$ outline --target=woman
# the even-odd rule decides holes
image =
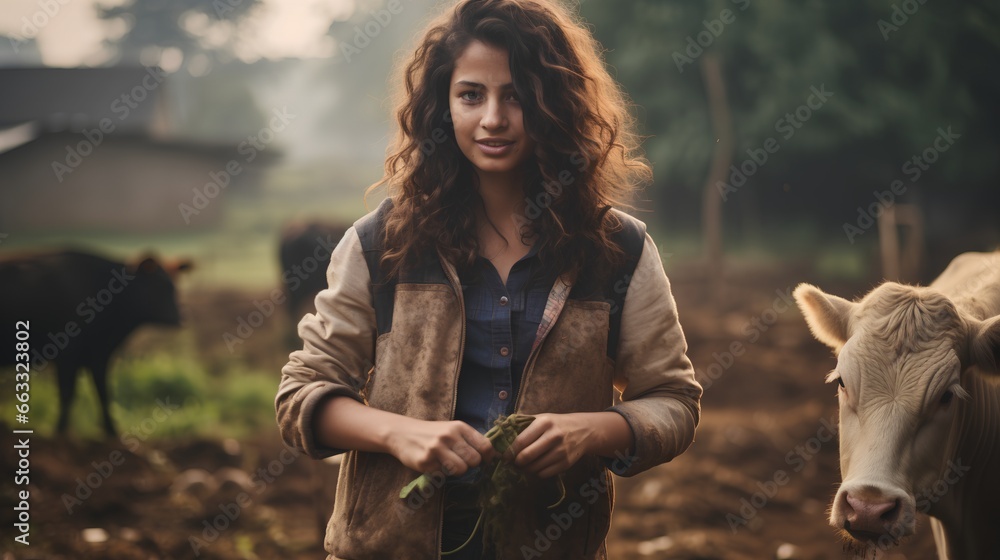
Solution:
[[[412,558],[603,558],[613,499],[610,472],[627,477],[677,457],[694,439],[700,395],[658,251],[641,222],[615,210],[650,173],[640,155],[623,95],[604,67],[598,45],[583,26],[557,3],[541,0],[464,0],[430,26],[404,71],[396,144],[385,166],[389,198],[349,230],[333,254],[326,288],[316,299],[317,312],[298,324],[305,348],[290,355],[275,403],[283,439],[317,459],[346,452],[325,544],[332,557],[354,560]],[[480,466],[509,460],[522,476],[484,545],[476,492]],[[536,417],[501,458],[484,435],[499,417],[515,413]],[[430,473],[434,488],[400,499],[399,490],[420,473]]]

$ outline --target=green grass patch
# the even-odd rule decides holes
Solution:
[[[198,438],[247,438],[275,428],[273,403],[279,381],[276,372],[236,370],[210,376],[197,361],[167,354],[114,360],[109,380],[112,397],[111,411],[120,437],[147,440]],[[30,425],[39,434],[50,436],[54,434],[59,412],[58,390],[54,369],[50,367],[47,371],[34,373],[31,380]],[[76,399],[71,410],[69,431],[74,437],[82,439],[101,439],[103,434],[99,403],[88,372],[78,376]],[[13,375],[3,375],[4,389],[0,405],[5,410],[14,410]]]

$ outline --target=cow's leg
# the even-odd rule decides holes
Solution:
[[[105,431],[108,436],[115,437],[116,433],[109,409],[109,402],[107,384],[107,362],[102,362],[91,367],[92,376],[98,396],[103,417]]]
[[[57,379],[59,390],[59,417],[57,427],[57,434],[64,434],[68,425],[70,410],[75,394],[78,366],[74,363],[61,362],[56,364],[57,374]]]

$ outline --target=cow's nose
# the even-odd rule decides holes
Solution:
[[[845,529],[852,532],[858,532],[880,534],[886,531],[887,526],[897,521],[899,517],[901,506],[899,499],[888,501],[869,501],[857,498],[848,493],[846,497]]]

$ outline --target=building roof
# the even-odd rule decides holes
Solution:
[[[156,135],[158,126],[165,128],[163,96],[166,74],[157,67],[139,67],[80,68],[0,68],[0,81],[9,87],[0,88],[0,130],[30,122],[37,123],[43,131],[79,131],[97,126],[105,118],[111,119],[120,132],[146,132]]]

